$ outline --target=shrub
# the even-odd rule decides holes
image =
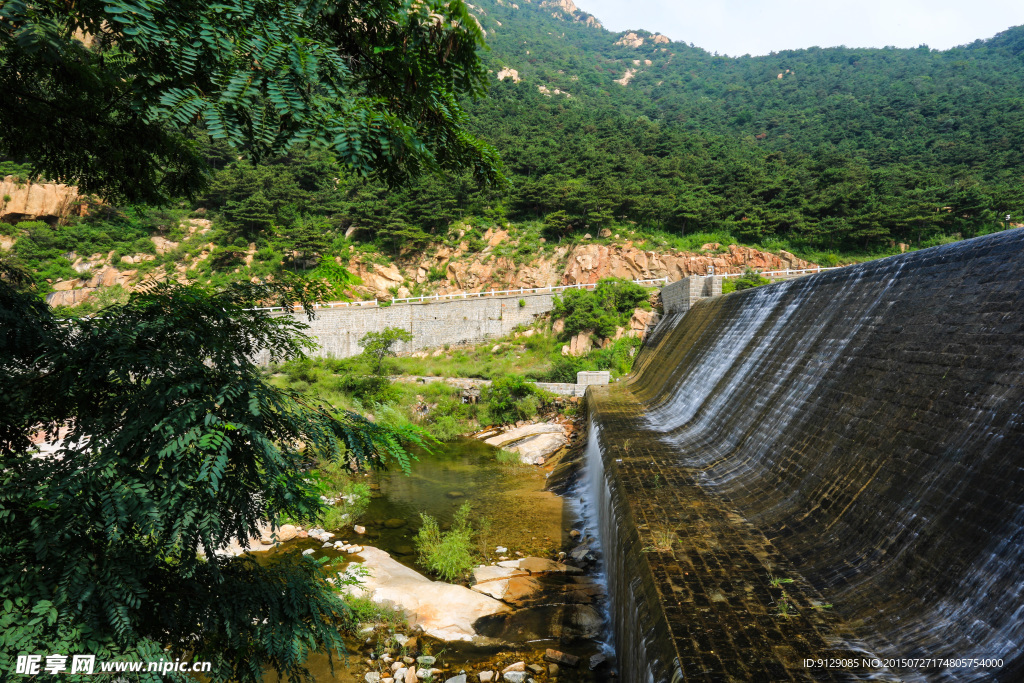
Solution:
[[[446,279],[447,276],[445,267],[439,266],[431,266],[427,273],[427,280],[432,282]]]
[[[382,625],[394,630],[407,628],[408,624],[403,611],[390,606],[373,602],[370,598],[347,595],[342,602],[346,610],[346,614],[342,621],[342,627],[346,632],[354,633],[360,624],[369,624]]]
[[[526,304],[526,303],[525,299],[521,298],[518,300],[518,304],[520,308],[525,308]]]
[[[423,523],[415,538],[415,543],[420,564],[447,581],[453,581],[474,565],[474,560],[471,552],[473,532],[469,519],[471,508],[470,502],[466,502],[456,511],[450,531],[442,533],[435,519],[431,516],[424,513],[419,513]]]
[[[600,281],[593,291],[578,289],[564,291],[563,297],[554,297],[554,316],[565,320],[564,336],[568,338],[586,330],[592,330],[604,338],[614,335],[617,327],[626,326],[635,309],[640,308],[648,309],[650,305],[647,300],[650,292],[645,288],[630,281],[611,278]]]
[[[540,398],[535,385],[519,375],[510,375],[494,381],[482,391],[482,397],[487,403],[490,418],[497,423],[507,424],[534,416],[540,404]]]
[[[738,291],[762,286],[770,283],[770,280],[761,276],[760,273],[748,267],[742,276],[735,278],[735,289]]]

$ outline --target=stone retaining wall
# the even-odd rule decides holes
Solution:
[[[399,327],[412,333],[413,341],[396,345],[397,352],[408,352],[450,345],[473,345],[511,334],[519,325],[531,325],[537,316],[552,311],[554,294],[548,292],[506,297],[484,297],[387,306],[360,307],[356,306],[330,309],[319,309],[307,332],[319,342],[320,348],[309,354],[315,357],[343,358],[358,355],[362,351],[357,342],[368,332],[380,332],[389,327]],[[304,314],[293,314],[296,319],[306,322]]]

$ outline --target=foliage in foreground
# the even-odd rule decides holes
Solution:
[[[240,284],[220,293],[161,284],[91,318],[59,319],[35,297],[0,281],[0,482],[0,543],[5,561],[0,569],[0,670],[12,672],[17,654],[89,652],[101,660],[141,660],[178,656],[213,662],[212,681],[259,681],[270,668],[291,682],[305,679],[304,661],[311,652],[338,653],[344,648],[338,628],[344,613],[321,565],[292,555],[266,563],[218,557],[214,551],[232,539],[256,536],[260,522],[319,517],[324,509],[315,486],[299,469],[311,457],[338,458],[359,466],[409,463],[401,440],[418,441],[417,432],[377,426],[356,414],[335,411],[265,382],[251,359],[264,349],[277,361],[298,356],[311,344],[301,333],[305,325],[286,316],[272,319],[252,306],[273,297],[288,305],[296,302],[284,288]],[[33,433],[58,443],[57,457],[34,458]]]
[[[473,551],[473,530],[469,518],[471,511],[471,504],[467,501],[456,511],[450,530],[442,533],[435,518],[421,512],[422,525],[414,540],[418,555],[418,563],[425,567],[447,581],[452,581],[460,576],[474,565]]]
[[[463,2],[380,0],[372,3],[223,0],[217,3],[183,0],[171,3],[148,0],[22,1],[4,2],[0,25],[0,155],[27,159],[44,175],[77,185],[85,192],[151,202],[192,193],[203,185],[211,165],[194,136],[196,126],[258,159],[304,144],[327,148],[359,176],[375,174],[392,183],[424,171],[444,168],[465,170],[484,180],[501,180],[496,152],[466,132],[459,97],[480,95],[487,75],[476,51],[483,43],[483,33]]]

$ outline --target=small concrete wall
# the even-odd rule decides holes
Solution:
[[[606,385],[610,383],[610,371],[581,371],[577,373],[577,385],[587,386],[594,385]]]
[[[685,313],[700,299],[722,294],[722,276],[689,276],[667,286],[661,290],[663,309],[666,316],[676,313]]]

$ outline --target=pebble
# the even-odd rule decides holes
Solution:
[[[495,552],[498,554],[507,553],[508,551],[509,550],[505,547],[501,546],[497,546]]]
[[[542,673],[544,669],[540,666],[536,664],[530,664],[525,667],[533,674],[538,675]]]
[[[311,555],[315,552],[314,549],[307,549],[302,551],[302,555],[304,556]]]
[[[525,671],[525,661],[520,661],[510,665],[503,669],[502,673],[517,672],[521,672]]]
[[[603,653],[599,653],[591,656],[589,663],[589,668],[592,670],[604,663],[608,659]]]
[[[324,542],[322,546],[322,548],[328,548],[332,546],[333,545],[329,542]]]
[[[485,671],[478,674],[479,679],[481,683],[489,683],[494,680],[495,672],[493,671]]]
[[[436,661],[436,657],[424,655],[417,658],[416,661],[421,667],[429,668],[433,666]]]
[[[403,666],[399,666],[398,668],[393,670],[394,676],[396,680],[400,681],[404,681],[405,676],[407,671],[407,668]]]
[[[353,528],[355,532],[356,533],[361,535],[366,533],[366,529],[364,526],[356,525]]]
[[[450,678],[445,681],[445,683],[467,683],[467,677],[464,673]]]
[[[527,674],[521,671],[511,671],[503,674],[503,678],[506,682],[511,683],[522,683],[526,680]]]
[[[364,678],[367,683],[380,683],[381,677],[379,673],[375,672],[371,672],[365,674]]]

